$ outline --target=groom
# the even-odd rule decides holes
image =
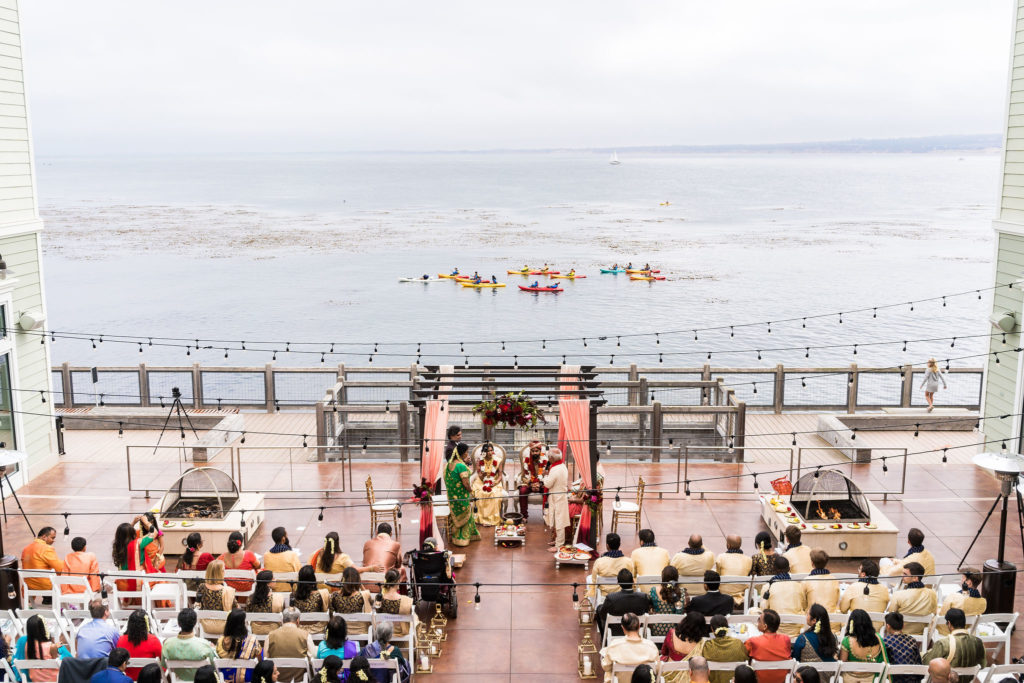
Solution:
[[[565,544],[566,529],[571,525],[570,521],[568,499],[568,471],[559,448],[551,448],[548,453],[549,465],[549,470],[543,481],[544,486],[548,489],[548,513],[544,518],[554,529],[554,542],[549,544],[552,548],[552,552],[557,552],[559,548]]]

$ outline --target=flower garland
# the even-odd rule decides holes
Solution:
[[[535,401],[525,396],[523,392],[514,393],[510,392],[481,402],[473,407],[473,412],[481,415],[482,422],[485,426],[496,425],[529,429],[535,427],[538,422],[546,422],[543,411]]]

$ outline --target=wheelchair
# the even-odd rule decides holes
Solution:
[[[457,618],[458,604],[456,585],[452,573],[451,555],[450,551],[422,550],[415,550],[405,553],[409,569],[411,596],[418,611],[423,603],[435,603],[441,605],[442,613],[449,619]]]

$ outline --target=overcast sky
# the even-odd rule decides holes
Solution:
[[[1001,132],[1004,117],[1011,24],[1010,0],[860,0],[854,3],[825,0],[546,2],[281,0],[164,0],[21,0],[22,27],[34,139],[37,154],[474,149],[778,142]]]

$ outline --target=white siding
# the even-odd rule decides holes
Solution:
[[[1005,345],[1000,336],[992,337],[989,353],[1008,351],[998,354],[999,362],[995,362],[996,356],[990,355],[987,361],[986,378],[985,416],[997,418],[1002,415],[1015,415],[1021,412],[1015,402],[1019,354],[1012,351],[1021,345],[1021,334],[1007,334]],[[1024,270],[1024,236],[997,232],[998,241],[995,285],[1005,284],[1016,281]],[[993,313],[1014,312],[1020,320],[1024,304],[1024,292],[1018,285],[1012,288],[998,287],[993,298]],[[1012,438],[1017,418],[1002,419],[988,419],[983,423],[986,440]],[[989,328],[990,333],[996,328]]]

